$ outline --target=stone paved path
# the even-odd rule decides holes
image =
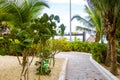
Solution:
[[[66,80],[107,80],[107,78],[92,64],[94,63],[91,63],[90,59],[90,55],[80,54],[80,51],[79,53],[77,52],[65,52],[63,53],[64,52],[61,53],[56,55],[57,58],[66,58],[67,56],[68,60],[68,63],[66,76]]]

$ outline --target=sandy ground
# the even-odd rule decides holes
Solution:
[[[115,76],[119,79],[120,79],[120,66],[118,66],[118,75]],[[100,64],[109,71],[110,71],[110,67],[108,67],[103,64]]]
[[[0,80],[19,80],[20,78],[21,68],[22,70],[21,66],[20,66],[18,61],[16,57],[12,56],[0,56]],[[54,67],[52,67],[52,71],[50,75],[48,76],[43,76],[39,77],[42,79],[40,80],[58,80],[59,75],[62,68],[62,66],[64,62],[65,59],[56,59],[56,63]],[[39,80],[37,75],[35,75],[36,70],[36,66],[34,65],[36,60],[38,59],[36,58],[35,58],[29,69],[30,73],[29,74],[29,80]]]

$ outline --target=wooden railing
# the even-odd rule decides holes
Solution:
[[[83,41],[85,41],[86,35],[86,33],[84,32],[82,33],[72,33],[71,36],[83,36]],[[70,34],[65,34],[63,35],[55,35],[58,36],[70,36]]]

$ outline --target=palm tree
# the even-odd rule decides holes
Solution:
[[[4,18],[0,21],[4,21],[3,20],[8,22],[9,23],[13,26],[19,29],[17,32],[18,33],[14,33],[15,35],[12,37],[17,36],[19,37],[19,41],[21,42],[26,41],[26,39],[26,35],[27,37],[31,36],[28,34],[30,34],[28,29],[27,29],[30,25],[31,24],[31,20],[39,16],[39,15],[41,11],[44,7],[44,6],[47,7],[49,6],[44,2],[40,0],[3,0],[3,2],[0,6],[0,12],[3,12],[1,13],[0,13],[0,17]],[[23,58],[22,65],[23,68],[21,74],[21,80],[22,80],[22,76],[23,77],[25,78],[26,74],[26,70],[27,70],[29,69],[24,67],[27,67],[25,66],[30,64],[28,63],[26,63],[28,59],[27,58],[28,55],[27,54],[28,51],[25,49],[24,48],[22,54]],[[20,39],[19,35],[20,36],[22,35],[24,38],[25,36],[25,38],[21,39]],[[24,33],[26,34],[22,34],[23,33]]]
[[[120,25],[119,21],[120,23],[120,18],[117,16],[120,16],[120,11],[119,13],[120,9],[120,0],[114,0],[116,1],[112,0],[90,0],[90,1],[94,6],[95,10],[96,8],[98,12],[99,11],[100,14],[102,19],[105,32],[105,33],[107,36],[108,41],[108,45],[109,55],[107,52],[107,58],[105,59],[109,59],[111,60],[106,60],[108,64],[109,62],[111,67],[111,71],[113,74],[117,74],[117,60],[116,47],[116,43],[117,39],[116,36],[118,32],[118,30],[120,26],[118,25]]]
[[[88,20],[84,18],[80,17],[82,16],[77,15],[73,16],[72,20],[73,19],[76,18],[77,20],[83,23],[86,27],[78,26],[77,25],[77,30],[80,29],[87,31],[97,32],[96,33],[96,37],[95,41],[98,42],[101,40],[102,40],[103,34],[103,30],[102,26],[101,19],[97,11],[93,9],[91,10],[89,7],[85,6],[86,8],[85,9],[88,14],[89,14],[88,18],[90,18]]]
[[[24,27],[25,25],[28,26],[30,24],[31,20],[39,16],[40,12],[43,8],[43,6],[49,7],[48,6],[45,2],[44,2],[40,0],[25,0],[21,1],[17,0],[11,0],[7,1],[5,0],[5,2],[1,7],[0,5],[0,10],[5,11],[3,12],[10,15],[10,18],[11,20],[8,21],[11,22],[13,24],[15,25],[13,26],[20,27]],[[9,16],[6,16],[6,18],[9,17]]]

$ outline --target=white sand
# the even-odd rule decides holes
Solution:
[[[22,68],[19,64],[17,57],[13,56],[0,56],[0,80],[19,80],[20,79],[19,75],[20,77],[21,70]],[[64,60],[65,59],[56,59],[56,63],[54,67],[53,66],[52,71],[50,75],[48,76],[41,76],[41,80],[58,80],[59,75],[62,68],[62,67]],[[29,69],[30,73],[29,74],[29,79],[32,80],[38,80],[38,76],[35,74],[36,70],[36,66],[34,65],[36,60],[38,59],[36,58],[35,58]]]

